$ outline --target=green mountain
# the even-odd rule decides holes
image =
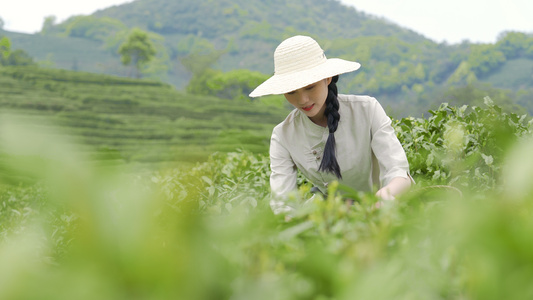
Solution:
[[[212,56],[219,59],[204,66],[223,72],[239,69],[246,69],[270,75],[273,70],[272,53],[282,39],[297,34],[306,34],[315,37],[321,44],[329,57],[339,57],[362,62],[362,68],[355,73],[343,76],[339,84],[341,92],[373,95],[377,97],[391,113],[397,116],[419,115],[445,101],[475,105],[482,100],[484,95],[490,95],[500,105],[516,111],[516,103],[533,113],[533,81],[530,66],[533,62],[533,35],[511,32],[502,35],[496,44],[471,44],[467,42],[455,45],[438,44],[412,31],[364,13],[333,0],[303,0],[298,2],[286,0],[218,0],[138,0],[99,11],[90,16],[75,16],[60,24],[44,23],[41,34],[29,35],[0,32],[12,39],[14,48],[22,48],[39,61],[60,68],[127,76],[134,73],[131,68],[122,66],[117,51],[134,26],[147,31],[157,51],[157,57],[142,70],[145,77],[166,82],[182,90],[189,82],[194,71],[185,67],[182,61],[190,57]]]
[[[269,73],[273,71],[271,58],[274,49],[283,38],[296,34],[309,34],[319,39],[343,38],[347,39],[365,36],[378,36],[396,37],[405,42],[419,42],[425,40],[422,36],[414,32],[365,14],[335,1],[303,0],[298,2],[287,0],[268,1],[262,0],[221,0],[217,1],[203,0],[184,0],[180,1],[158,0],[138,0],[130,3],[103,10],[94,14],[95,17],[107,17],[119,20],[129,27],[137,26],[164,36],[174,55],[188,54],[192,49],[198,41],[206,41],[212,44],[218,49],[228,49],[229,53],[221,59],[220,67],[224,69],[244,68]],[[187,46],[182,44],[185,37],[193,38]]]
[[[421,41],[425,39],[417,33],[377,19],[331,0],[324,1],[308,0],[298,3],[287,1],[221,1],[195,0],[173,1],[165,0],[151,1],[141,0],[113,7],[97,12],[89,17],[74,17],[62,23],[48,26],[44,25],[41,34],[32,35],[4,32],[17,47],[23,49],[38,60],[51,60],[58,68],[75,69],[76,63],[79,70],[100,72],[124,76],[127,72],[121,67],[117,52],[118,45],[123,39],[123,30],[134,27],[139,27],[155,34],[159,38],[163,38],[164,54],[168,70],[163,79],[180,88],[185,86],[189,78],[187,72],[179,62],[179,58],[196,51],[216,49],[224,49],[228,51],[219,61],[217,67],[226,71],[238,68],[244,68],[265,73],[272,73],[272,52],[282,38],[295,34],[308,34],[325,39],[332,37],[339,38],[352,38],[362,36],[395,36],[406,42]],[[293,16],[302,16],[301,21]],[[93,59],[93,66],[88,66]]]

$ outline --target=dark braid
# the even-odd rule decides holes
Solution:
[[[320,163],[319,171],[329,172],[335,174],[337,178],[342,179],[341,172],[336,157],[336,145],[334,133],[337,129],[340,118],[339,109],[339,103],[337,98],[338,94],[336,83],[340,77],[338,75],[333,77],[331,82],[328,86],[328,95],[326,99],[326,107],[324,114],[327,118],[327,123],[329,131],[329,135],[325,147],[321,164]]]

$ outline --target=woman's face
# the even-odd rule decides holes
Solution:
[[[294,91],[284,94],[285,98],[296,108],[303,112],[312,120],[316,123],[321,121],[324,117],[325,103],[328,93],[328,86],[332,79],[331,77],[319,81]]]

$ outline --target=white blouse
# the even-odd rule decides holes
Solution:
[[[367,192],[372,191],[375,184],[378,188],[385,186],[395,177],[410,178],[409,167],[405,152],[396,136],[389,117],[376,99],[368,96],[344,95],[338,94],[340,120],[335,134],[336,144],[336,155],[341,171],[342,178],[339,182],[360,191]],[[329,132],[327,128],[315,124],[302,112],[295,108],[285,120],[274,128],[271,138],[270,150],[271,168],[270,183],[273,197],[270,203],[275,213],[286,210],[282,199],[297,188],[297,168],[301,171],[304,176],[324,193],[327,189],[328,183],[338,179],[333,173],[318,171]]]

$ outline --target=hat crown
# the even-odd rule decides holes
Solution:
[[[274,55],[275,74],[278,75],[288,74],[308,70],[326,62],[327,60],[323,50],[315,40],[306,36],[294,36],[282,42],[276,49]]]

